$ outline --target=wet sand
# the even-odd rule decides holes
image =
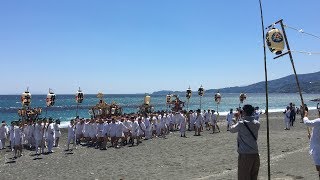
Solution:
[[[204,130],[201,136],[193,136],[194,132],[187,132],[187,138],[181,138],[179,132],[175,132],[168,135],[166,139],[161,138],[157,138],[150,140],[145,140],[138,146],[130,147],[126,146],[119,149],[109,148],[103,151],[92,148],[77,146],[78,148],[71,153],[64,151],[66,142],[66,130],[63,130],[60,149],[54,148],[55,153],[47,155],[42,155],[37,159],[32,151],[24,150],[22,157],[13,161],[10,159],[14,154],[5,150],[0,150],[0,171],[1,175],[0,179],[21,179],[25,180],[30,179],[237,179],[237,168],[236,135],[226,131],[225,121],[225,117],[219,117],[221,133],[210,134],[211,132]],[[309,155],[309,144],[306,127],[301,123],[298,115],[294,128],[293,126],[288,132],[284,130],[283,113],[269,113],[270,125],[271,179],[317,179],[317,174],[311,158]],[[265,115],[262,115],[260,120],[262,125],[259,134],[258,141],[261,159],[261,165],[259,173],[259,179],[267,179],[267,145],[266,124]],[[312,111],[310,117],[316,117],[316,111]]]

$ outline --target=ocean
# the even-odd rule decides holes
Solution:
[[[43,111],[41,117],[51,117],[55,119],[59,119],[62,121],[68,121],[76,116],[77,105],[75,99],[75,95],[61,95],[57,94],[55,104],[53,107],[46,107],[46,95],[32,95],[31,107],[42,107]],[[0,120],[10,122],[14,120],[20,119],[17,112],[20,107],[21,109],[20,95],[0,95]],[[135,94],[109,95],[104,95],[104,99],[108,104],[115,102],[121,106],[122,106],[124,113],[128,113],[137,112],[138,106],[142,104],[144,100],[144,94]],[[269,96],[269,112],[279,112],[284,111],[285,107],[291,102],[299,106],[301,105],[299,94],[285,94],[271,93]],[[220,115],[226,115],[230,108],[235,108],[239,107],[239,94],[231,93],[222,94],[222,99],[219,108]],[[99,101],[96,94],[87,95],[85,94],[83,103],[80,104],[78,113],[80,117],[89,118],[90,116],[88,112],[89,108],[95,105]],[[265,109],[265,94],[261,93],[248,93],[246,101],[242,104],[251,104],[260,107],[261,111]],[[151,95],[151,103],[154,107],[155,111],[167,109],[166,104],[166,95]],[[202,98],[202,109],[216,109],[217,107],[214,101],[214,94],[205,94]],[[315,109],[317,105],[317,102],[309,101],[320,97],[320,94],[303,94],[305,104],[307,104],[310,109]],[[195,92],[190,99],[189,109],[197,110],[200,106],[200,98]],[[183,93],[179,96],[182,101],[187,102],[186,98]],[[187,104],[186,102],[185,108],[187,108]]]

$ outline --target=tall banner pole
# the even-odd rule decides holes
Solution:
[[[268,175],[268,180],[271,180],[271,175],[270,158],[270,142],[269,125],[269,115],[268,110],[269,106],[268,97],[268,84],[267,67],[266,51],[266,47],[264,25],[263,15],[262,4],[261,0],[259,0],[260,14],[262,31],[262,35],[264,58],[264,62],[265,80],[265,92],[266,98],[266,113],[265,111],[266,116],[267,132],[267,157]]]

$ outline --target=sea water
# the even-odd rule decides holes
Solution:
[[[97,95],[84,95],[84,101],[77,107],[75,99],[75,95],[61,95],[57,94],[56,97],[55,105],[51,107],[46,107],[46,95],[32,95],[31,107],[42,107],[43,111],[40,117],[51,117],[55,119],[59,119],[62,121],[68,121],[76,116],[76,112],[78,107],[78,115],[84,118],[90,118],[88,111],[91,107],[98,103]],[[185,101],[185,109],[190,109],[195,110],[200,108],[200,100],[201,102],[201,109],[205,110],[210,109],[218,110],[221,115],[226,115],[230,108],[234,109],[245,104],[250,104],[254,106],[258,106],[262,111],[266,109],[266,96],[262,93],[257,93],[247,94],[247,98],[242,105],[239,101],[239,93],[230,93],[222,94],[222,100],[218,107],[214,100],[214,94],[205,94],[201,99],[197,94],[193,93],[188,105],[187,100],[184,94],[179,95],[180,100]],[[133,94],[111,95],[104,95],[104,100],[109,104],[114,102],[120,105],[123,109],[123,113],[136,113],[139,105],[143,104],[145,94]],[[14,120],[19,120],[18,109],[21,108],[20,95],[0,95],[0,121],[4,120],[8,123]],[[296,106],[300,106],[301,103],[299,94],[286,94],[271,93],[269,96],[269,112],[282,112],[290,102],[294,103]],[[166,101],[166,95],[151,95],[151,103],[154,107],[155,111],[167,110]],[[303,94],[304,102],[308,105],[309,109],[315,109],[318,103],[316,102],[309,101],[320,97],[320,94]]]

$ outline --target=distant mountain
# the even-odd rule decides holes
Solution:
[[[295,77],[294,75],[290,75],[279,79],[268,81],[268,91],[271,93],[294,93],[298,92]],[[320,93],[320,71],[318,72],[306,74],[302,74],[298,75],[299,82],[301,88],[304,93]],[[222,93],[239,93],[243,92],[248,93],[264,93],[265,91],[265,83],[264,81],[246,86],[241,86],[230,87],[218,89],[212,89],[206,90],[206,93],[214,93],[218,91],[218,90]],[[153,93],[154,94],[168,94],[174,92],[172,91],[158,91]],[[184,92],[177,92],[177,91],[173,93],[181,94],[179,93],[186,93]]]

